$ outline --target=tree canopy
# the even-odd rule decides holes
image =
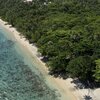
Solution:
[[[96,60],[96,70],[95,68],[94,73],[95,71],[94,76],[97,82],[100,82],[100,59]]]
[[[19,31],[31,42],[29,43],[34,43],[38,46],[39,50],[43,56],[47,58],[47,64],[51,72],[58,73],[66,72],[64,74],[72,77],[77,77],[83,80],[95,80],[100,81],[100,76],[99,72],[100,72],[99,64],[97,60],[100,59],[100,1],[98,0],[33,0],[32,2],[26,3],[28,2],[23,2],[23,0],[0,0],[0,17],[4,20],[5,20],[10,24],[15,27]]]

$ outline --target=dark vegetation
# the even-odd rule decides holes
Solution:
[[[100,1],[98,0],[33,0],[33,2],[28,3],[24,3],[23,0],[0,0],[0,17],[16,28],[19,31],[31,42],[29,43],[35,43],[39,48],[39,52],[46,58],[46,62],[50,70],[50,74],[56,75],[60,75],[65,77],[68,76],[75,78],[76,77],[84,81],[93,81],[100,82]]]

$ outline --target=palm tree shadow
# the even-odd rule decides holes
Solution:
[[[84,98],[84,100],[93,100],[91,96],[87,95],[85,95]]]

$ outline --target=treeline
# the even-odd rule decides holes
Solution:
[[[25,3],[21,0],[0,0],[0,17],[8,22],[24,35],[30,42],[30,43],[34,43],[39,47],[39,51],[43,56],[46,60],[51,74],[56,74],[61,75],[63,72],[64,76],[77,77],[82,80],[87,80],[100,82],[100,4],[99,0],[33,0],[33,2]]]

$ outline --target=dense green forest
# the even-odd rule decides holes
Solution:
[[[0,16],[2,19],[6,21],[13,26],[31,42],[29,43],[34,43],[38,46],[39,50],[44,58],[45,58],[47,66],[49,67],[50,73],[51,74],[57,74],[58,76],[63,74],[63,76],[71,77],[75,78],[76,77],[80,79],[80,80],[87,81],[85,80],[100,82],[100,1],[98,0],[33,0],[33,2],[28,2],[30,3],[23,2],[23,0],[0,0]]]

